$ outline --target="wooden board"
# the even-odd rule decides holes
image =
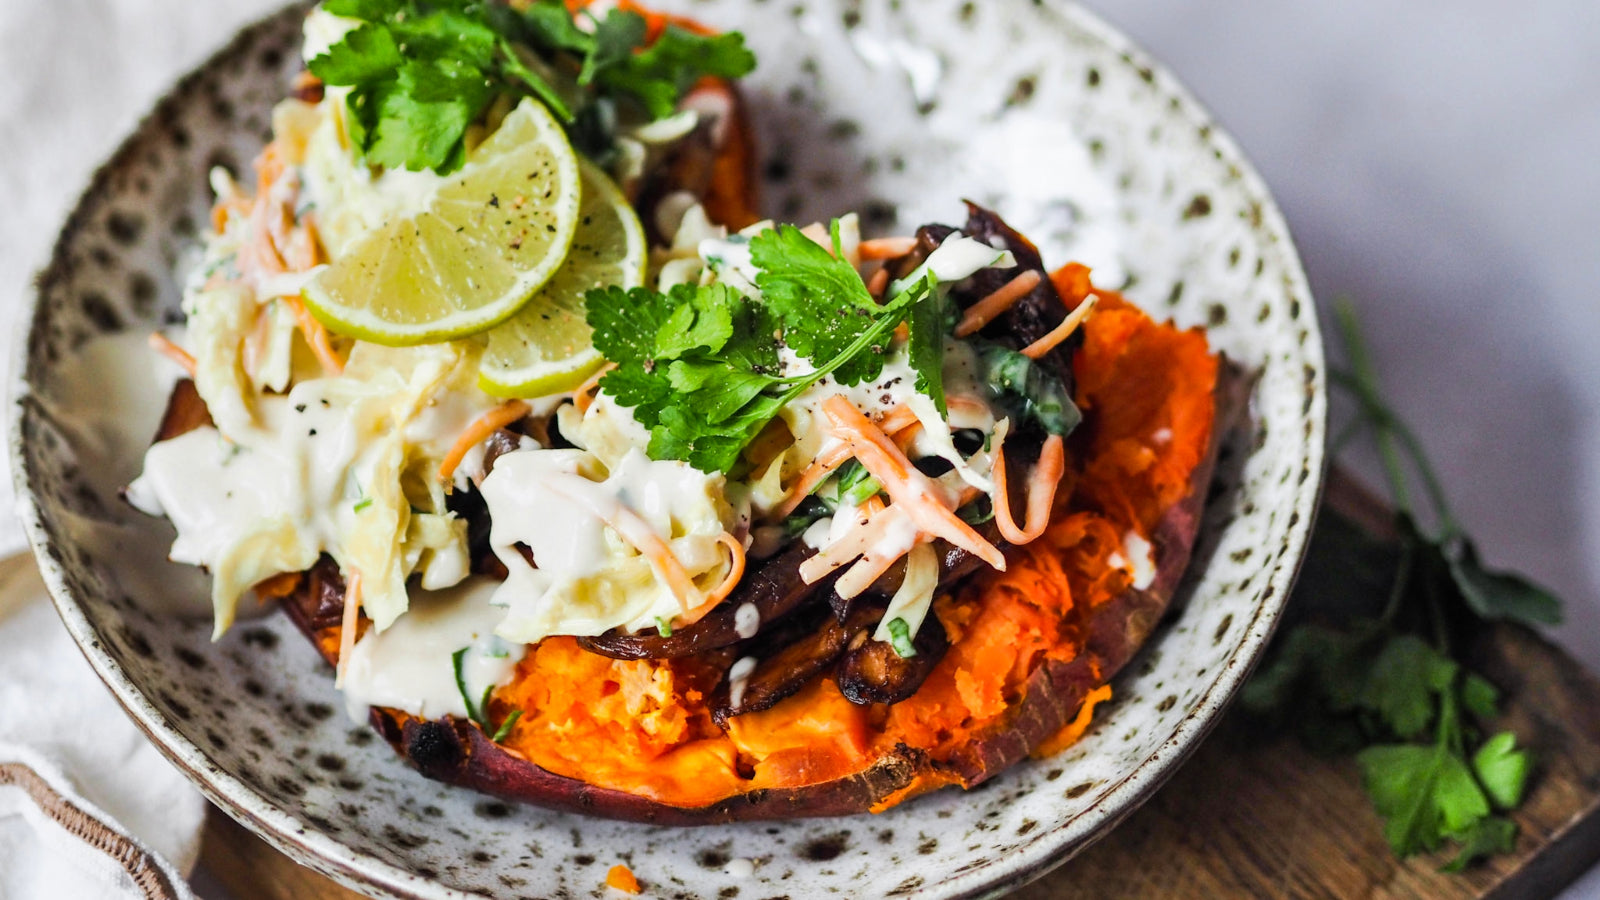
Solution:
[[[1505,692],[1503,723],[1534,750],[1537,765],[1525,804],[1513,816],[1520,828],[1514,852],[1456,876],[1436,871],[1447,856],[1396,861],[1390,853],[1352,761],[1317,758],[1291,739],[1262,735],[1248,718],[1231,712],[1164,789],[1101,841],[1015,896],[1019,900],[1076,900],[1080,898],[1424,898],[1428,899],[1549,897],[1600,859],[1600,681],[1548,642],[1521,628],[1500,627],[1486,631],[1472,649],[1475,665]],[[285,858],[215,809],[207,823],[200,864],[208,876],[242,900],[342,900],[358,896]],[[1330,478],[1325,504],[1376,530],[1387,520],[1381,503],[1337,471]]]

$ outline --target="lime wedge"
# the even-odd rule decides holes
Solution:
[[[630,289],[644,284],[648,250],[642,225],[626,198],[606,174],[586,160],[579,160],[583,195],[577,232],[565,262],[547,284],[510,319],[492,329],[480,369],[479,386],[488,393],[501,396],[536,397],[575,388],[604,361],[591,344],[590,330],[585,321],[584,296],[588,290],[613,286]]]
[[[466,164],[429,194],[415,212],[395,218],[359,239],[308,284],[304,297],[316,317],[334,331],[379,344],[395,346],[437,342],[483,331],[511,316],[558,270],[568,253],[579,218],[580,182],[577,158],[560,127],[543,105],[526,98],[488,139],[469,154]]]

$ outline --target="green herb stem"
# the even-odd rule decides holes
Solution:
[[[1414,515],[1406,475],[1392,435],[1390,417],[1377,401],[1379,394],[1379,382],[1367,347],[1356,320],[1353,305],[1344,297],[1335,303],[1335,316],[1348,352],[1353,370],[1352,386],[1373,427],[1375,441],[1387,475],[1397,512],[1406,515]]]

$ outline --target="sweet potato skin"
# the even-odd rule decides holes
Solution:
[[[423,720],[392,709],[373,708],[370,722],[400,754],[430,778],[520,802],[594,816],[672,826],[710,825],[737,821],[849,815],[883,807],[885,799],[899,800],[952,783],[975,786],[1015,763],[1076,718],[1088,693],[1114,676],[1133,657],[1163,616],[1189,564],[1219,451],[1230,431],[1242,424],[1250,385],[1240,371],[1225,361],[1219,371],[1214,395],[1217,403],[1210,444],[1203,460],[1193,471],[1186,497],[1167,511],[1152,537],[1157,566],[1153,582],[1143,590],[1129,590],[1096,608],[1089,619],[1085,651],[1069,662],[1048,661],[1031,674],[1024,696],[1007,722],[955,751],[947,760],[937,763],[924,752],[901,745],[866,770],[846,777],[796,788],[756,790],[703,807],[677,807],[555,774],[496,744],[472,722],[457,719]],[[316,641],[309,615],[291,616]],[[311,604],[315,600],[303,589],[285,603]]]

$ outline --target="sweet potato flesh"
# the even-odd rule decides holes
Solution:
[[[1041,539],[1011,553],[1007,572],[985,571],[936,601],[934,611],[952,641],[949,651],[913,696],[893,705],[858,706],[846,700],[830,678],[818,677],[770,709],[734,716],[725,732],[711,720],[710,699],[728,658],[614,660],[584,650],[571,638],[551,638],[530,649],[512,684],[499,690],[493,700],[497,722],[516,708],[523,714],[502,746],[551,772],[678,807],[699,807],[762,788],[791,788],[823,783],[861,772],[902,747],[926,752],[934,772],[873,807],[880,810],[921,791],[964,779],[938,767],[956,751],[1008,729],[1031,675],[1048,660],[1070,662],[1083,651],[1090,614],[1131,588],[1130,575],[1112,556],[1126,554],[1125,536],[1131,532],[1150,540],[1164,512],[1189,495],[1191,476],[1211,444],[1219,363],[1201,334],[1157,323],[1110,292],[1100,292],[1100,306],[1085,326],[1085,343],[1076,360],[1077,398],[1087,417],[1069,441],[1072,463],[1060,487],[1052,526]],[[1084,731],[1085,717],[1043,744],[1057,751]]]

